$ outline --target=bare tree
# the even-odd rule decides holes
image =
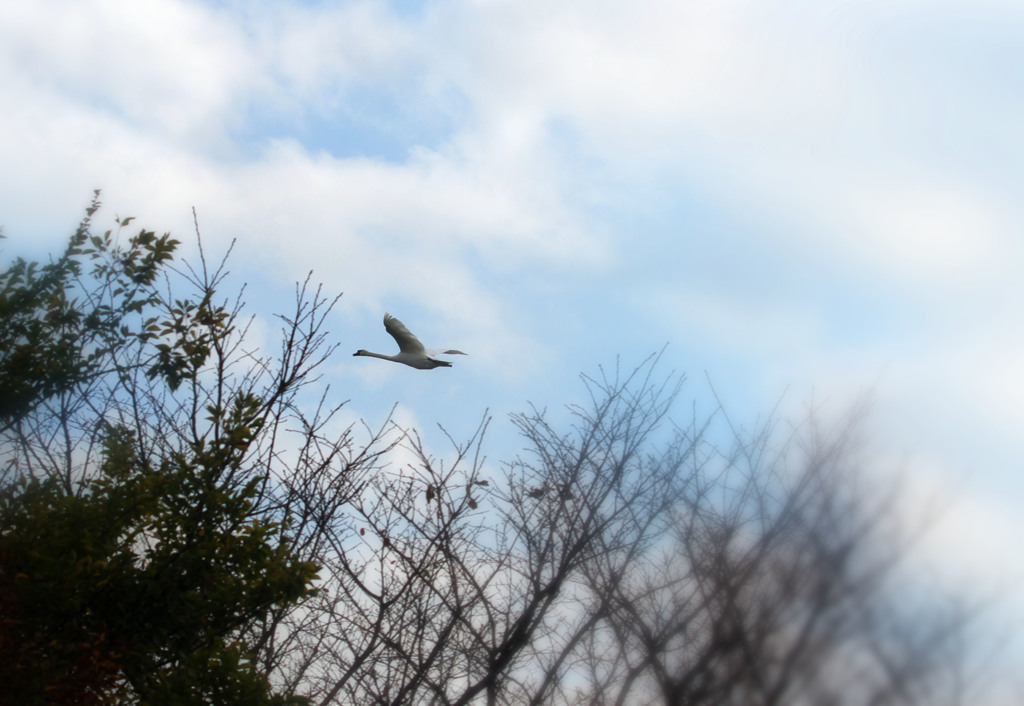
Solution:
[[[948,648],[961,638],[970,618],[960,611],[909,612],[899,592],[909,588],[892,577],[911,545],[893,518],[897,500],[894,487],[869,489],[854,446],[855,421],[823,434],[810,419],[806,426],[782,437],[770,423],[749,437],[730,426],[735,444],[724,453],[712,446],[691,457],[694,462],[672,509],[672,528],[625,582],[592,587],[596,592],[613,591],[607,622],[588,645],[589,701],[597,703],[732,704],[836,704],[941,703],[936,696],[950,697],[944,678],[958,661]]]
[[[302,647],[281,672],[321,703],[487,703],[844,704],[933,703],[936,693],[953,694],[941,678],[954,666],[966,616],[909,610],[893,577],[912,543],[892,521],[896,488],[868,488],[856,447],[856,419],[825,433],[813,420],[787,431],[769,423],[750,435],[727,424],[728,447],[708,430],[726,417],[720,412],[679,427],[668,422],[683,379],[657,376],[658,355],[635,369],[583,378],[588,403],[570,407],[568,431],[562,431],[538,408],[511,418],[526,444],[522,454],[496,471],[481,458],[486,417],[468,443],[451,442],[452,453],[443,463],[431,457],[414,431],[391,428],[395,449],[411,460],[398,469],[382,464],[345,494],[336,493],[320,539],[321,593],[278,627]]]
[[[322,463],[300,465],[300,472],[280,479],[278,492],[296,533],[296,546],[306,547],[321,569],[317,597],[260,628],[265,664],[281,680],[321,703],[514,703],[551,700],[571,666],[565,662],[608,608],[606,598],[586,592],[589,571],[625,576],[634,558],[664,531],[680,459],[676,446],[661,458],[653,458],[644,447],[670,408],[682,381],[653,383],[654,359],[628,375],[584,379],[590,404],[570,409],[576,423],[568,434],[560,434],[539,410],[513,418],[529,449],[494,478],[481,453],[487,417],[467,443],[451,442],[453,452],[443,462],[432,458],[414,431],[391,426],[370,436],[391,439],[383,450],[410,459],[397,469],[379,457],[360,465],[332,455]]]

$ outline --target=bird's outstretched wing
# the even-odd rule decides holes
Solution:
[[[387,313],[384,315],[384,323],[386,331],[395,339],[402,353],[425,354],[425,349],[423,345],[416,336],[411,333],[401,321]]]

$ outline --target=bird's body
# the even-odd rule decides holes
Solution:
[[[386,313],[383,320],[386,331],[395,339],[399,346],[400,350],[397,354],[391,355],[380,354],[360,349],[354,355],[380,358],[404,364],[417,369],[431,369],[439,367],[451,367],[451,363],[437,358],[434,356],[456,354],[467,355],[461,351],[451,349],[447,350],[426,349],[416,336],[411,333],[400,320]]]

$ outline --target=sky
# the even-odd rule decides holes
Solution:
[[[114,215],[134,215],[141,226],[180,237],[185,257],[195,256],[194,207],[207,253],[218,256],[237,240],[229,265],[257,320],[252,334],[272,341],[275,321],[309,272],[331,294],[344,293],[329,324],[340,349],[323,378],[356,415],[378,424],[395,404],[404,422],[467,437],[487,409],[494,415],[494,454],[516,446],[505,416],[529,402],[553,409],[582,397],[578,373],[635,364],[667,344],[662,369],[687,374],[686,397],[708,408],[712,387],[734,417],[750,421],[776,407],[798,416],[812,405],[839,412],[867,396],[880,465],[906,471],[918,493],[955,498],[927,548],[946,573],[994,586],[1024,578],[1024,433],[1024,6],[1018,0],[586,0],[360,0],[331,2],[150,0],[16,0],[0,4],[0,214],[5,258],[55,252],[73,230],[96,187],[104,191],[97,227],[112,227]],[[424,372],[348,354],[360,348],[390,353],[395,346],[380,322],[388,310],[430,345],[464,349],[453,368]],[[1024,601],[1009,593],[1002,605],[1024,617]]]

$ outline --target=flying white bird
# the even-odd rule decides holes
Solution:
[[[395,339],[400,349],[399,353],[392,355],[379,354],[361,349],[352,355],[374,357],[405,364],[418,369],[430,369],[438,367],[451,367],[451,363],[436,358],[437,355],[466,354],[461,351],[453,350],[426,349],[416,336],[411,333],[400,320],[386,313],[383,320],[386,331]]]

